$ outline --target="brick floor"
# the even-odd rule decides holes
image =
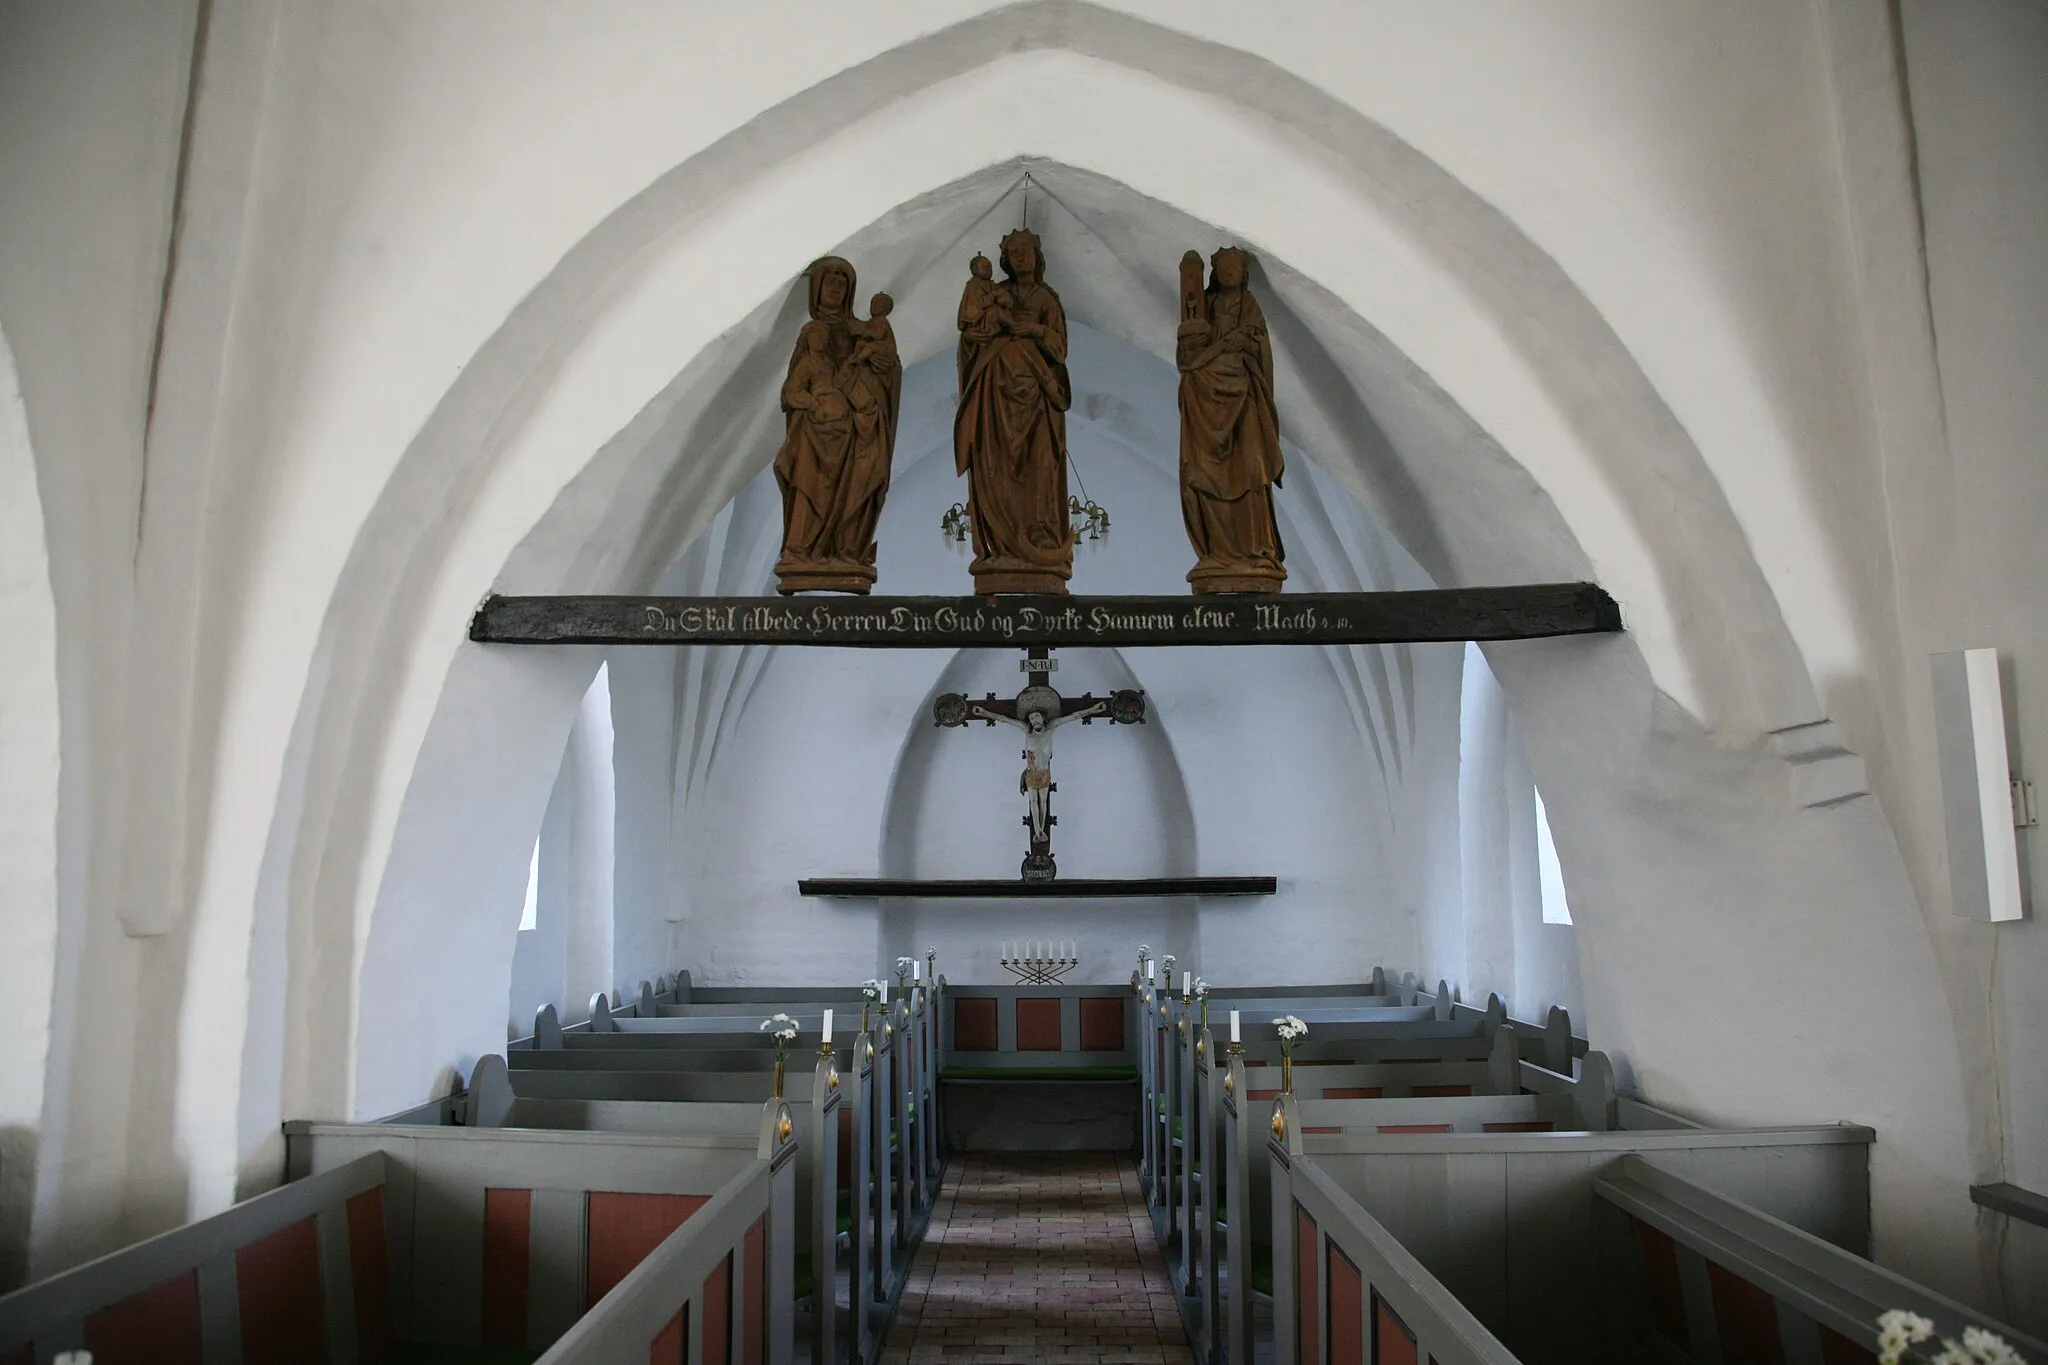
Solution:
[[[950,1164],[925,1240],[916,1254],[882,1359],[885,1365],[921,1365],[925,1362],[1051,1360],[1186,1363],[1193,1361],[1131,1160],[1109,1154],[956,1154]]]

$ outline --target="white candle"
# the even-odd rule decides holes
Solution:
[[[1144,976],[1147,982],[1151,981],[1153,977],[1154,971],[1153,959],[1147,958],[1144,962]]]
[[[914,960],[913,965],[913,981],[922,981],[922,963]]]
[[[834,1010],[828,1006],[823,1013],[823,1021],[821,1031],[821,1038],[823,1042],[829,1043],[833,1035],[833,1028]]]
[[[1241,1017],[1239,1010],[1233,1009],[1230,1013],[1230,1041],[1234,1044],[1240,1043]]]
[[[1182,992],[1184,996],[1191,995],[1191,972],[1184,970]]]
[[[886,1007],[888,1003],[889,993],[889,983],[888,979],[884,978],[881,983],[881,997],[879,1002],[882,1006]]]

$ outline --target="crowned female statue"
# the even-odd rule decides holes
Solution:
[[[808,268],[810,321],[800,332],[781,393],[786,433],[773,466],[784,506],[784,545],[775,569],[782,594],[820,589],[867,594],[875,580],[875,533],[888,488],[901,391],[901,365],[891,324],[889,295],[875,294],[869,321],[854,316],[855,270],[845,259],[827,256]]]
[[[958,356],[960,395],[955,426],[956,470],[969,478],[968,508],[974,551],[972,570],[976,594],[1015,593],[1065,594],[1072,568],[1073,538],[1068,518],[1065,413],[1072,401],[1066,363],[1068,337],[1060,297],[1043,281],[1044,260],[1037,235],[1021,228],[1002,238],[1003,281],[992,281],[985,259],[978,256],[960,306]]]
[[[1287,575],[1271,494],[1281,483],[1284,467],[1274,395],[1272,350],[1261,308],[1246,286],[1246,253],[1233,247],[1214,253],[1209,284],[1202,290],[1200,256],[1191,250],[1182,258],[1182,320],[1178,333],[1181,485],[1184,523],[1198,561],[1187,577],[1195,593],[1277,592]]]

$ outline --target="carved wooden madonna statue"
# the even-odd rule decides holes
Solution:
[[[969,477],[968,508],[974,551],[972,570],[976,594],[1017,593],[1065,594],[1072,569],[1073,539],[1068,516],[1065,413],[1070,405],[1066,321],[1058,295],[1043,282],[1044,260],[1036,234],[1020,229],[1005,236],[1000,247],[1004,279],[996,283],[986,258],[976,256],[958,311],[960,396],[955,425],[956,469]]]
[[[1247,259],[1239,248],[1225,248],[1213,254],[1211,280],[1203,290],[1199,254],[1189,250],[1181,260],[1182,320],[1178,330],[1177,360],[1180,373],[1180,469],[1184,523],[1198,560],[1188,579],[1195,593],[1277,592],[1287,575],[1270,491],[1280,486],[1284,467],[1274,396],[1272,351],[1260,305],[1246,287]]]
[[[866,594],[875,582],[876,528],[888,490],[901,391],[901,364],[889,316],[893,301],[883,292],[873,296],[870,321],[854,315],[855,269],[844,259],[827,256],[809,266],[809,321],[800,332],[780,397],[787,428],[774,468],[784,507],[784,544],[776,569],[781,593],[823,590]]]

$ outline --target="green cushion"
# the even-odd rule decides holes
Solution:
[[[837,1200],[836,1221],[836,1230],[840,1233],[851,1233],[853,1223],[851,1192],[842,1192]]]
[[[1273,1262],[1273,1249],[1269,1246],[1259,1246],[1255,1244],[1251,1249],[1251,1286],[1253,1290],[1271,1296],[1273,1292],[1274,1267]]]
[[[1045,1082],[1075,1081],[1094,1082],[1136,1082],[1137,1072],[1135,1067],[949,1067],[942,1073],[941,1080]]]
[[[797,1253],[794,1257],[794,1298],[800,1300],[810,1296],[814,1286],[814,1274],[811,1256],[807,1253]]]

